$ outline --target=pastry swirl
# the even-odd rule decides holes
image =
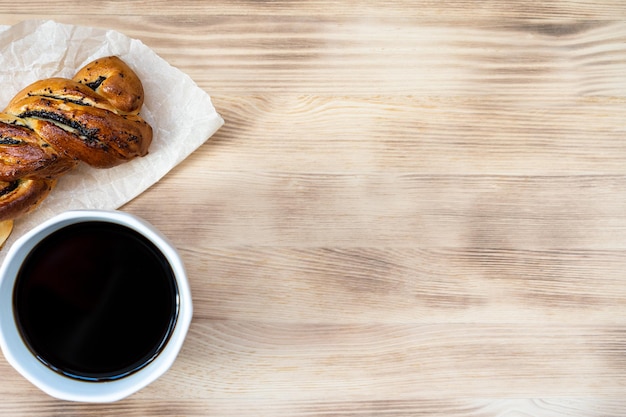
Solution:
[[[97,168],[109,168],[147,154],[152,140],[152,127],[138,115],[145,99],[142,83],[134,71],[118,57],[112,56],[92,61],[79,70],[72,79],[53,78],[37,81],[20,91],[0,114],[0,222],[14,219],[33,210],[51,191],[59,177],[76,167],[81,162]]]

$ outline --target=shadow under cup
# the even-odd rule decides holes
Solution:
[[[19,239],[11,248],[0,271],[0,339],[5,357],[24,376],[48,394],[61,399],[91,402],[115,401],[133,393],[155,380],[171,366],[181,346],[191,319],[191,298],[183,265],[175,249],[154,227],[134,216],[118,211],[85,211],[64,213],[39,226]]]

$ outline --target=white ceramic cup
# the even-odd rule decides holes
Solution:
[[[62,400],[85,402],[113,402],[129,396],[151,383],[167,371],[176,359],[187,333],[192,317],[192,302],[190,290],[184,266],[178,253],[171,243],[149,223],[133,215],[119,211],[89,210],[77,210],[63,213],[39,225],[19,238],[9,249],[0,270],[0,346],[7,361],[24,377],[47,394]],[[99,221],[115,223],[125,226],[139,233],[151,241],[162,253],[171,267],[178,287],[178,314],[175,325],[166,344],[154,359],[142,368],[121,378],[104,382],[92,382],[68,377],[56,372],[37,359],[22,339],[19,329],[16,323],[12,300],[15,282],[23,261],[35,246],[48,235],[69,225],[89,221]]]

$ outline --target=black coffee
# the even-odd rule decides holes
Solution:
[[[124,226],[105,222],[91,221],[68,226],[48,236],[31,251],[17,277],[13,301],[17,323],[23,338],[33,353],[44,363],[56,371],[70,377],[90,381],[103,381],[120,378],[143,367],[155,357],[166,342],[176,321],[178,309],[178,294],[173,272],[159,249],[140,234]]]

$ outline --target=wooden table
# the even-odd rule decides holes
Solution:
[[[105,406],[60,402],[40,393],[0,358],[0,414],[4,416],[528,416],[624,416],[626,409],[626,4],[622,0],[574,1],[286,1],[83,1],[79,3],[54,1],[0,2],[0,25],[35,18],[51,18],[59,22],[115,29],[143,42],[194,79],[209,94],[226,123],[206,144],[140,197],[121,208],[154,222],[179,248],[188,267],[195,304],[195,318],[178,361],[164,377],[126,400]]]

